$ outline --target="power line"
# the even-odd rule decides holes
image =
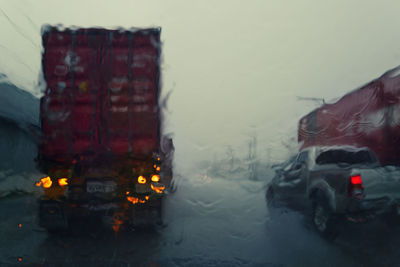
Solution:
[[[8,51],[8,53],[11,53],[14,59],[18,62],[24,66],[34,74],[36,74],[38,73],[34,71],[33,68],[32,68],[23,61],[25,60],[22,60],[20,56],[8,48],[0,44],[0,47]]]
[[[297,96],[298,101],[299,100],[308,101],[320,102],[319,103],[325,104],[325,100],[323,98],[307,97]]]
[[[33,42],[31,38],[30,38],[26,35],[23,32],[19,27],[19,26],[14,23],[4,11],[0,6],[0,10],[1,12],[8,21],[14,28],[18,33],[28,41],[34,46],[38,48],[40,48],[40,46]]]

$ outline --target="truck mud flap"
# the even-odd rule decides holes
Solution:
[[[65,211],[64,205],[56,201],[49,201],[40,201],[39,206],[39,225],[45,228],[50,231],[64,230],[68,228],[68,222],[67,217]]]

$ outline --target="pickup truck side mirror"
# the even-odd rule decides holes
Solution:
[[[292,169],[288,171],[284,172],[284,175],[286,180],[290,180],[297,179],[301,173],[301,168],[302,170],[303,165],[299,163],[295,164]]]
[[[301,169],[303,165],[300,163],[296,163],[293,169],[294,171],[299,170]]]

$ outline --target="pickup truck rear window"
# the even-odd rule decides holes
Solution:
[[[343,163],[350,164],[368,164],[373,163],[376,161],[375,160],[368,151],[364,150],[355,152],[351,151],[339,150],[330,150],[323,152],[317,157],[316,162],[316,163],[320,165],[327,164]]]

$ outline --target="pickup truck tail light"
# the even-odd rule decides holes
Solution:
[[[349,196],[358,199],[362,199],[364,196],[364,187],[362,183],[362,180],[361,175],[352,175],[350,178],[349,188],[348,193],[349,191]]]

